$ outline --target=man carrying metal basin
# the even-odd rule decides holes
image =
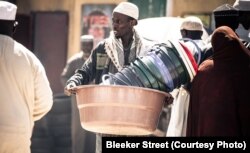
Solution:
[[[136,26],[139,15],[139,11],[136,5],[126,2],[122,2],[114,9],[112,17],[112,22],[113,30],[110,34],[110,36],[103,41],[99,43],[93,51],[91,55],[82,67],[81,69],[77,70],[75,74],[68,80],[65,89],[65,94],[69,95],[74,92],[70,89],[75,86],[88,84],[90,82],[95,79],[97,84],[101,83],[101,78],[104,74],[111,73],[115,73],[122,69],[126,65],[128,65],[138,57],[145,55],[149,44],[145,44],[144,40],[140,36],[134,28],[135,24]]]
[[[150,44],[146,44],[134,28],[135,24],[136,26],[139,15],[139,10],[137,6],[131,3],[127,2],[121,2],[113,11],[112,18],[112,22],[113,30],[108,38],[98,44],[88,59],[84,64],[81,69],[78,69],[74,75],[67,81],[65,89],[65,94],[70,95],[75,92],[74,87],[81,85],[86,85],[95,79],[95,83],[97,84],[101,83],[101,79],[104,74],[111,73],[115,73],[122,69],[124,66],[128,65],[136,59],[137,57],[146,55],[147,48]],[[97,141],[96,152],[101,152],[101,139],[100,135],[97,135]]]

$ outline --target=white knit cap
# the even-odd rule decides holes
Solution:
[[[134,4],[129,2],[122,2],[112,11],[115,12],[120,13],[131,17],[137,20],[138,20],[139,15],[139,11],[138,7]]]
[[[9,2],[5,1],[0,1],[0,20],[12,20],[14,21],[16,16],[17,6]]]
[[[202,22],[198,17],[194,16],[188,16],[190,17],[186,17],[183,21],[181,25],[181,29],[180,27],[181,31],[182,29],[194,31],[202,31],[203,27],[203,23]]]
[[[250,11],[250,0],[236,0],[233,6],[235,8],[241,11]]]
[[[91,35],[82,35],[81,38],[81,42],[90,42],[94,40],[94,37]]]

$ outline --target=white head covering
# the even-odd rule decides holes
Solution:
[[[0,1],[0,20],[15,20],[17,8],[17,6],[9,2],[5,1]]]
[[[122,2],[112,11],[115,12],[120,13],[131,17],[137,20],[138,20],[139,15],[139,11],[138,7],[134,4],[129,2]]]
[[[182,29],[194,31],[202,31],[203,24],[202,22],[198,17],[194,16],[188,16],[190,17],[186,17],[183,22],[182,21],[181,28],[179,29],[183,30]]]
[[[250,0],[236,0],[233,6],[235,8],[241,11],[250,11]]]
[[[94,40],[94,37],[91,35],[82,35],[81,38],[81,42],[90,42]]]

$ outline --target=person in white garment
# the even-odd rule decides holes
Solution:
[[[166,134],[166,136],[186,136],[187,118],[189,104],[190,96],[188,89],[189,84],[186,84],[177,89],[174,89],[171,93],[174,99],[173,104],[171,108],[171,116],[168,128]],[[202,49],[205,45],[205,43],[202,39],[203,30],[203,24],[201,20],[198,17],[194,16],[187,16],[183,21],[180,28],[181,34],[185,45],[187,46],[194,57],[198,65],[200,64],[203,57],[202,56]]]
[[[41,119],[52,107],[53,101],[52,91],[43,66],[36,56],[32,52],[16,41],[12,37],[16,25],[15,19],[17,8],[17,6],[11,3],[4,1],[0,1],[0,106],[0,153],[30,153],[31,138],[34,125],[34,121]]]

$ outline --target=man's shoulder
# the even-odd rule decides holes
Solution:
[[[83,52],[81,52],[83,51],[79,52],[73,55],[68,59],[68,63],[71,63],[76,61],[83,60]]]
[[[29,57],[33,59],[34,61],[34,59],[38,60],[38,57],[30,50],[25,46],[17,41],[15,40],[14,39],[15,52],[19,54],[24,54]]]
[[[96,47],[97,48],[104,46],[107,40],[107,39],[108,38],[104,39],[97,44]]]

